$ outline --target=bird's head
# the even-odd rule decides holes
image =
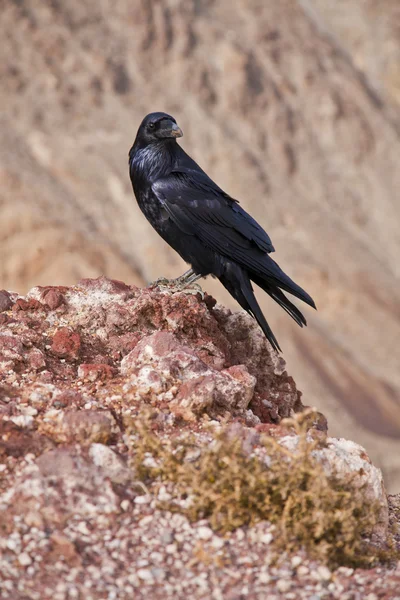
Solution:
[[[171,116],[165,113],[159,112],[155,112],[147,115],[143,120],[137,132],[136,140],[141,146],[145,146],[165,140],[177,138],[182,136],[183,132],[178,126],[175,119]]]

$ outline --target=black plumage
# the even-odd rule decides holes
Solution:
[[[287,276],[269,255],[274,249],[269,236],[255,220],[232,198],[210,179],[194,160],[189,157],[175,139],[183,135],[173,117],[161,112],[148,114],[141,123],[134,143],[129,153],[129,169],[134,192],[140,208],[158,234],[193,268],[180,279],[185,283],[193,281],[200,276],[212,275],[218,278],[224,286],[243,308],[255,318],[273,347],[280,350],[277,340],[269,326],[255,298],[251,282],[255,283],[271,296],[300,326],[306,325],[306,320],[297,307],[283,294],[284,290],[315,308],[314,301],[306,292]]]

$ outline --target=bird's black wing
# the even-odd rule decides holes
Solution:
[[[246,256],[251,249],[258,250],[257,254],[269,253],[275,251],[268,235],[251,216],[242,209],[238,203],[220,189],[205,173],[189,168],[181,168],[169,175],[156,181],[152,186],[153,191],[171,218],[183,232],[199,237],[208,246],[235,261],[243,264]]]
[[[249,214],[242,209],[239,204],[216,186],[204,172],[190,168],[180,169],[152,183],[152,190],[170,217],[181,230],[187,234],[195,236],[205,245],[247,270],[249,277],[269,293],[277,287],[294,295],[311,306],[315,307],[314,301],[307,293],[282,271],[281,267],[268,255],[275,250],[268,235]]]

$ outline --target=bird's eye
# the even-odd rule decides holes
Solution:
[[[150,124],[149,122],[149,129],[153,130],[155,128],[155,124],[151,122]]]

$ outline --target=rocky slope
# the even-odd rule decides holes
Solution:
[[[281,341],[290,369],[312,403],[322,403],[333,430],[362,442],[383,470],[389,489],[399,489],[400,378],[397,347],[400,334],[399,251],[399,157],[400,145],[398,0],[326,3],[318,0],[266,2],[242,0],[235,3],[204,0],[90,2],[45,0],[39,3],[5,1],[2,11],[0,59],[0,130],[3,142],[0,149],[0,286],[22,292],[39,283],[72,284],[80,278],[105,274],[141,285],[159,276],[177,276],[184,266],[145,223],[132,198],[126,165],[128,149],[142,116],[153,109],[171,111],[185,131],[183,145],[229,193],[238,198],[267,229],[277,249],[277,261],[315,297],[320,312],[309,316],[310,328],[302,332],[264,297],[262,302]],[[206,289],[224,303],[230,302],[216,282],[206,281]]]
[[[282,360],[272,352],[255,322],[243,313],[232,313],[194,289],[172,295],[166,287],[141,289],[103,278],[82,281],[75,287],[36,287],[25,298],[4,291],[0,293],[0,585],[1,598],[40,600],[158,598],[341,598],[394,598],[400,581],[395,554],[400,545],[399,497],[386,497],[381,475],[361,446],[346,440],[327,437],[326,420],[321,413],[305,410],[299,393]]]

